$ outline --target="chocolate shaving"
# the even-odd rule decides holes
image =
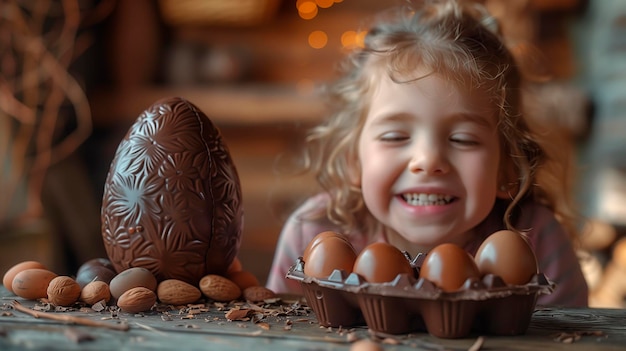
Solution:
[[[102,300],[97,302],[91,306],[91,309],[97,312],[100,312],[106,309],[106,304],[104,300]]]
[[[249,320],[248,315],[251,311],[252,310],[246,309],[231,309],[227,312],[226,312],[225,316],[229,321],[233,321],[237,320],[241,321],[242,320]]]
[[[270,326],[269,323],[264,322],[260,322],[255,324],[260,328],[264,330],[270,330]]]

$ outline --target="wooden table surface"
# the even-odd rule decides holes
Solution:
[[[366,338],[374,339],[386,350],[468,350],[473,347],[477,350],[626,350],[626,309],[579,309],[537,308],[526,334],[518,336],[473,335],[460,339],[441,339],[422,333],[388,336],[371,335],[366,326],[347,329],[320,327],[313,313],[301,298],[284,296],[279,301],[262,305],[253,305],[243,302],[224,304],[208,303],[178,308],[159,306],[156,310],[140,314],[130,314],[113,310],[96,311],[86,307],[47,312],[59,316],[73,316],[110,325],[127,325],[129,330],[123,331],[34,317],[13,308],[10,303],[17,301],[29,309],[46,311],[51,306],[39,301],[28,301],[16,297],[0,286],[0,350],[182,350],[350,350],[354,341]],[[249,310],[245,317],[228,320],[226,313],[234,309]]]

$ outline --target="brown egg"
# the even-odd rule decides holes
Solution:
[[[492,274],[499,276],[505,283],[513,285],[522,285],[528,283],[537,272],[538,270],[537,260],[532,249],[524,237],[517,233],[509,230],[503,230],[494,233],[487,238],[480,246],[475,256],[475,260],[481,275]]]
[[[344,240],[349,243],[349,241],[345,235],[332,231],[326,231],[318,234],[309,242],[302,255],[303,258],[308,256],[311,249],[325,239],[325,238],[332,237],[340,238]]]
[[[30,268],[22,271],[16,274],[12,282],[13,293],[25,299],[34,300],[40,298],[47,298],[47,289],[49,284],[58,274],[45,269],[35,268]]]
[[[304,264],[304,273],[309,276],[319,278],[326,278],[336,269],[343,270],[348,273],[352,271],[352,268],[357,256],[355,249],[349,241],[342,235],[335,233],[324,232],[317,235],[310,243],[310,248],[304,250],[306,254],[303,256]]]
[[[24,261],[17,264],[8,269],[4,275],[2,283],[5,288],[10,292],[13,292],[12,284],[13,280],[18,273],[24,270],[29,269],[35,268],[42,269],[47,269],[41,262],[35,261],[29,260],[31,261]]]
[[[157,287],[157,280],[151,272],[145,268],[141,267],[133,267],[121,272],[112,279],[109,285],[111,296],[117,299],[125,292],[136,287],[144,287],[153,291],[155,291]]]
[[[389,282],[395,279],[398,274],[405,273],[413,276],[413,269],[407,257],[397,248],[389,243],[377,242],[366,246],[362,252],[358,256],[353,267],[353,271],[361,276],[367,281],[371,283],[380,283]]]
[[[420,269],[419,277],[428,280],[446,292],[456,291],[463,286],[466,280],[471,278],[480,279],[480,274],[473,257],[459,246],[451,243],[445,243],[437,246],[428,252]]]

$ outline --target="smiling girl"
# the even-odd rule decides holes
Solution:
[[[558,285],[553,294],[540,296],[538,304],[577,306],[586,306],[588,290],[573,245],[576,235],[573,211],[568,202],[567,167],[550,157],[548,151],[555,146],[545,142],[529,126],[522,107],[522,73],[494,27],[495,21],[481,5],[452,0],[418,2],[414,8],[398,10],[394,18],[380,23],[369,31],[363,48],[349,57],[346,75],[336,83],[330,92],[335,112],[328,121],[312,130],[308,137],[307,165],[325,191],[307,200],[289,217],[280,236],[267,286],[277,292],[300,292],[299,282],[284,279],[288,270],[316,234],[329,230],[347,234],[358,253],[371,242],[387,242],[414,256],[445,242],[456,243],[473,255],[487,236],[501,229],[510,229],[524,234],[535,251],[541,271]]]

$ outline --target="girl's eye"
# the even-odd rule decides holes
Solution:
[[[386,142],[392,142],[408,140],[409,138],[410,137],[405,134],[404,134],[396,132],[387,132],[389,133],[385,133],[380,136],[380,140]]]
[[[474,139],[471,139],[467,137],[463,137],[460,136],[456,137],[451,137],[450,140],[451,142],[466,146],[472,146],[479,145],[479,142]]]

